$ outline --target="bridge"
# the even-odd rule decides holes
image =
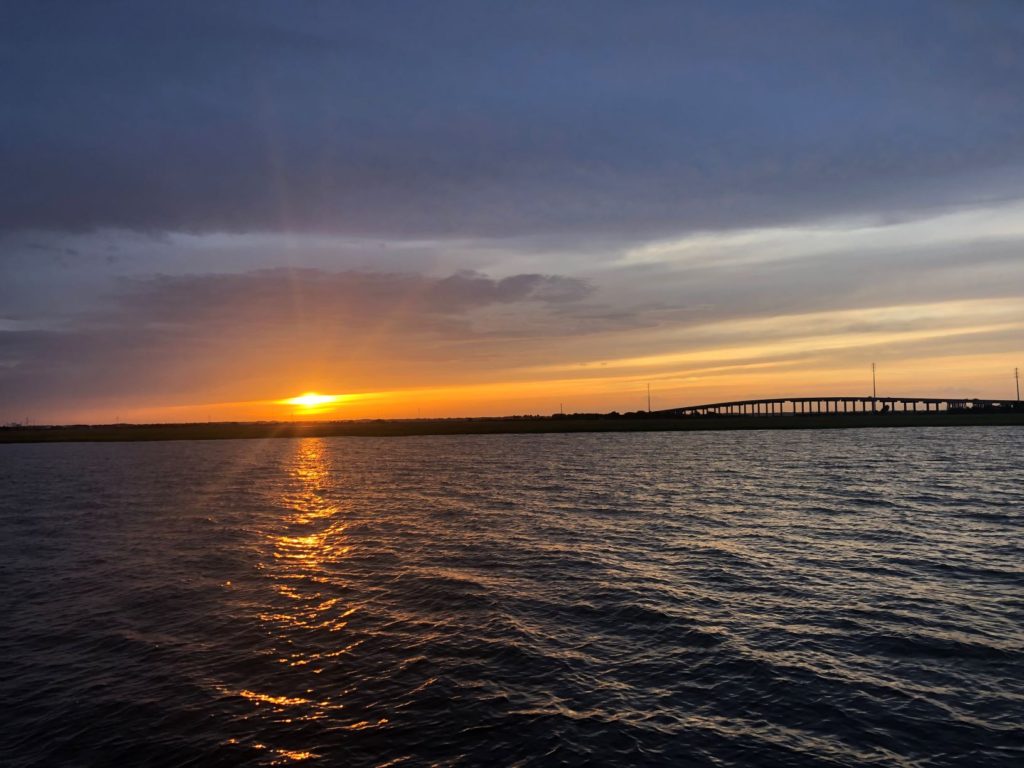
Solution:
[[[651,415],[672,416],[715,416],[746,415],[759,416],[828,414],[835,415],[863,413],[987,413],[1024,412],[1024,401],[987,399],[853,396],[849,397],[823,396],[819,397],[790,397],[753,399],[694,405],[655,411]]]

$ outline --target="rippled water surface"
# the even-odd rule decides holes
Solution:
[[[134,444],[0,445],[0,708],[0,765],[118,765],[789,765],[1024,766],[1024,429],[891,430],[362,438]]]

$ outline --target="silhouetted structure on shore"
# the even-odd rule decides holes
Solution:
[[[852,397],[826,396],[822,397],[796,397],[768,398],[732,401],[686,406],[652,412],[656,416],[720,416],[741,415],[752,416],[837,415],[871,413],[1000,413],[1024,412],[1024,401],[1016,400],[969,399],[963,398],[885,397],[860,396]]]

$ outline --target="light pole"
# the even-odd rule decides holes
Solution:
[[[873,361],[871,365],[872,377],[872,412],[875,412],[877,410],[877,406],[876,402],[877,398],[876,375],[876,365]]]

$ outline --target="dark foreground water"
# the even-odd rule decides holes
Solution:
[[[0,446],[0,764],[5,766],[268,765],[668,765],[1024,766],[1024,428],[493,436]]]

